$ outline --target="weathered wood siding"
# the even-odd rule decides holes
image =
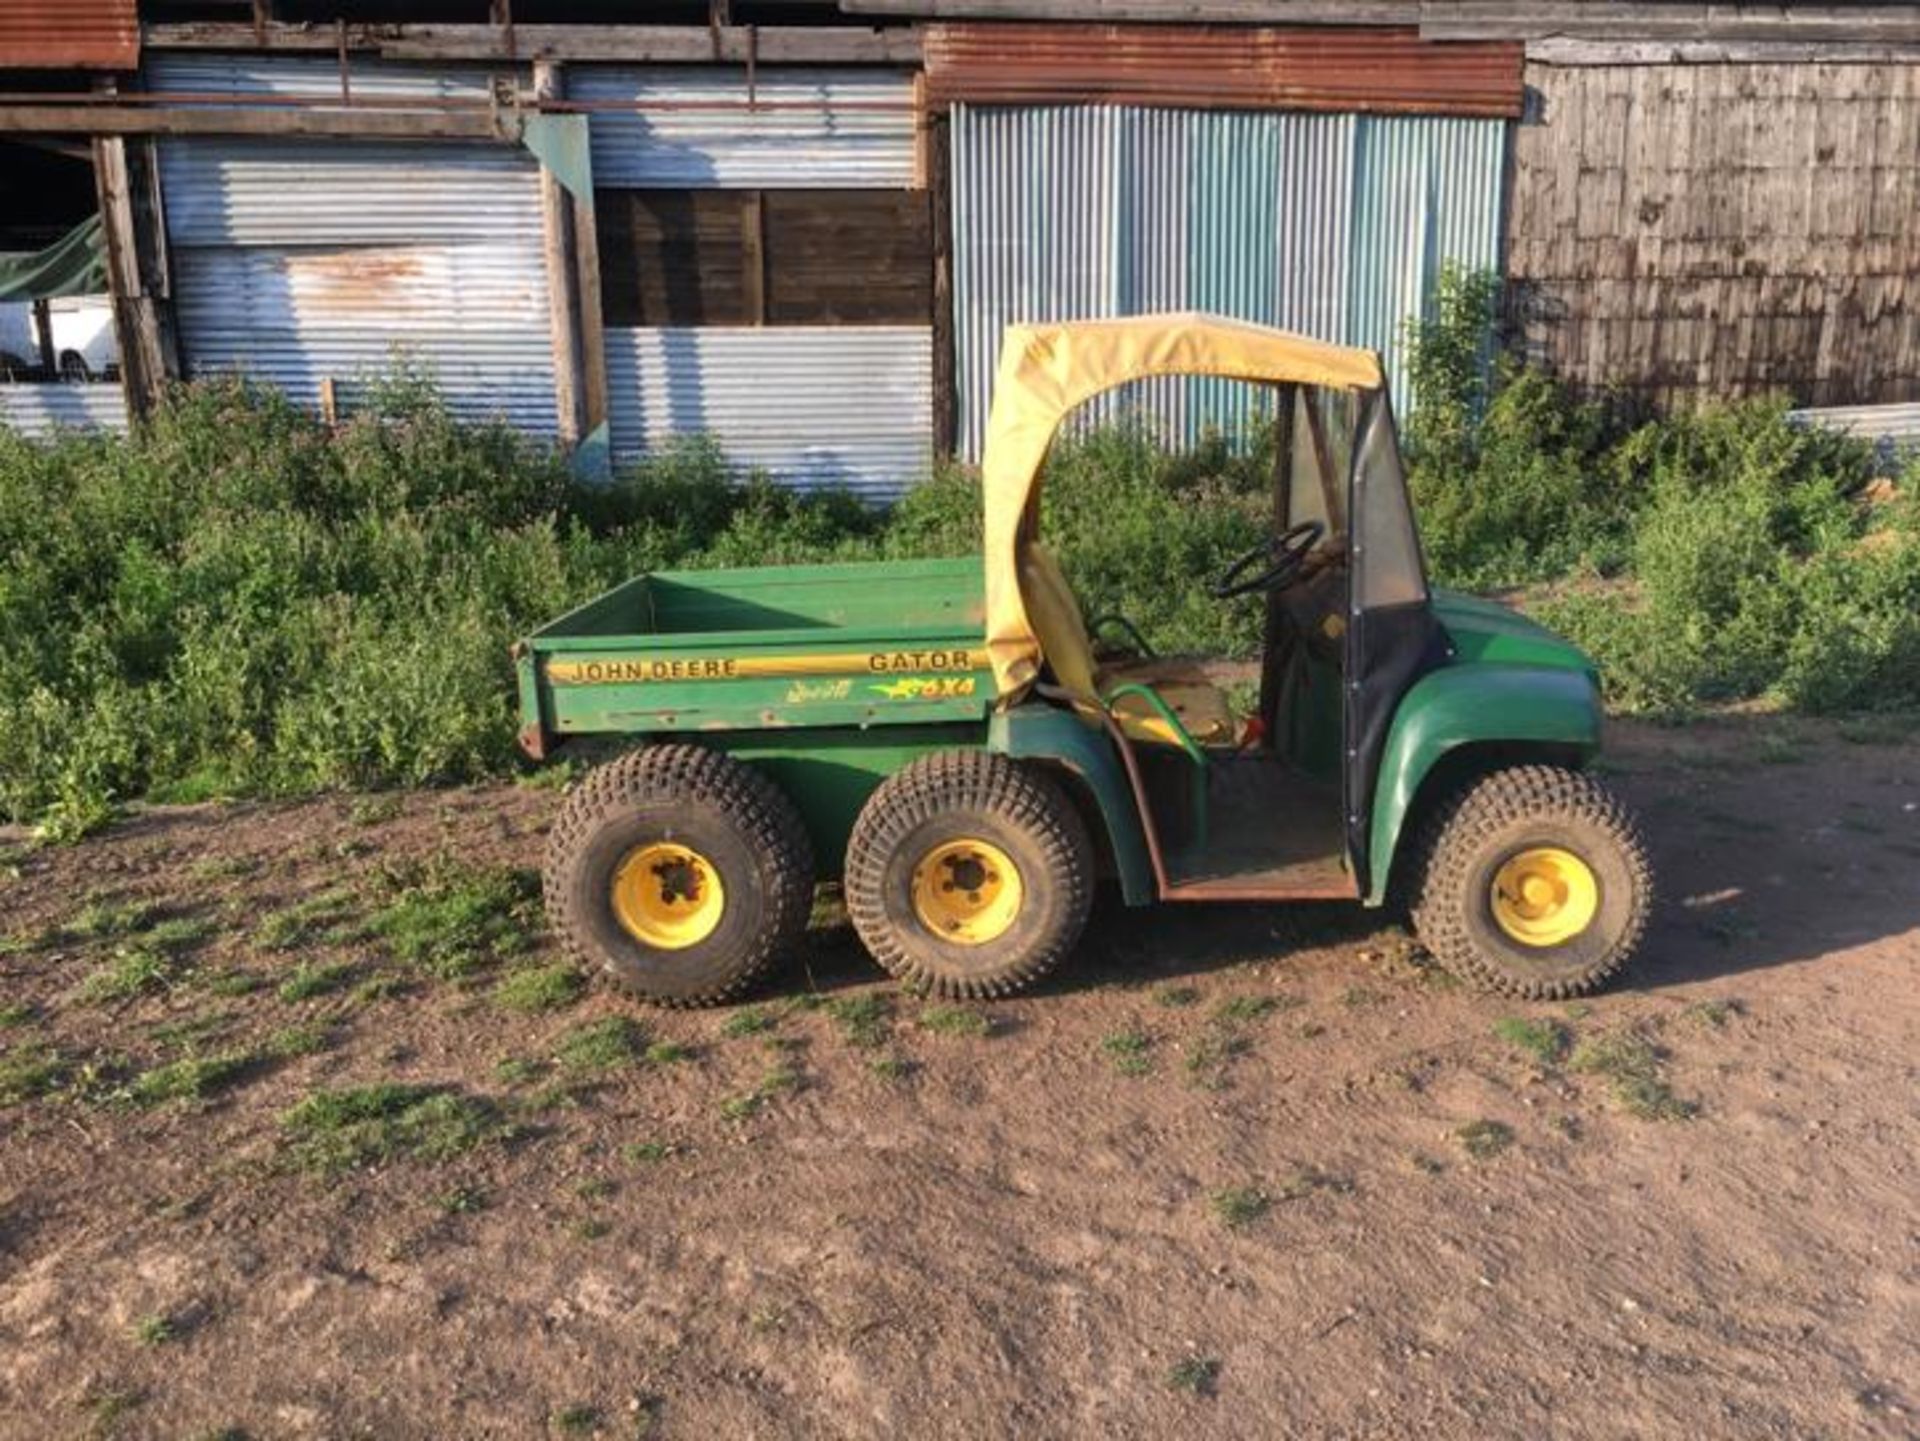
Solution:
[[[1801,64],[1570,66],[1528,65],[1529,117],[1515,128],[1508,242],[1514,313],[1530,356],[1585,387],[1621,387],[1663,404],[1702,392],[1725,395],[1781,391],[1802,405],[1920,400],[1920,181],[1920,66]]]

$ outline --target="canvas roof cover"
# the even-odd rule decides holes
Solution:
[[[1009,326],[1003,343],[982,463],[988,649],[1001,697],[1018,695],[1037,675],[1042,650],[1020,586],[1021,552],[1037,538],[1038,478],[1050,445],[1062,420],[1081,403],[1114,386],[1153,376],[1195,374],[1256,382],[1306,384],[1357,390],[1379,389],[1383,382],[1379,360],[1372,351],[1335,345],[1287,332],[1203,313],[1175,313],[1117,319]]]

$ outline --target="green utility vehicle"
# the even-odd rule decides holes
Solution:
[[[815,882],[838,877],[856,931],[885,970],[941,995],[986,997],[1016,990],[1050,971],[1077,943],[1098,877],[1111,877],[1125,903],[1408,898],[1420,937],[1443,966],[1485,987],[1528,997],[1565,997],[1600,985],[1641,943],[1652,897],[1651,870],[1633,821],[1584,767],[1599,751],[1601,710],[1592,664],[1568,642],[1496,605],[1428,588],[1377,357],[1211,316],[1179,315],[1010,329],[982,464],[986,554],[963,559],[641,575],[562,618],[515,647],[525,750],[538,760],[575,737],[618,737],[632,746],[585,776],[555,822],[544,879],[549,913],[570,948],[641,996],[666,1004],[710,1003],[737,994],[796,942],[807,924]],[[1242,716],[1198,660],[1154,656],[1123,616],[1084,621],[1068,580],[1039,537],[1037,490],[1051,437],[1078,404],[1118,384],[1165,374],[1222,376],[1277,389],[1273,535],[1212,583],[1220,602],[1265,607],[1258,701]]]

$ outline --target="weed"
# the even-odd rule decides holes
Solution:
[[[585,1179],[576,1184],[574,1191],[579,1198],[591,1202],[595,1202],[607,1199],[616,1193],[617,1188],[614,1182],[605,1178],[594,1177]]]
[[[277,988],[277,995],[282,1002],[296,1003],[345,988],[359,973],[358,966],[349,962],[312,963],[303,961]]]
[[[1504,1017],[1495,1022],[1493,1029],[1496,1037],[1530,1056],[1542,1066],[1554,1065],[1565,1055],[1571,1042],[1571,1035],[1566,1027],[1553,1020],[1536,1020],[1520,1017]]]
[[[1305,1003],[1299,997],[1269,995],[1237,996],[1220,1003],[1213,1016],[1216,1022],[1225,1025],[1233,1025],[1258,1021],[1281,1010],[1297,1008]]]
[[[1614,1101],[1629,1114],[1644,1120],[1684,1120],[1695,1114],[1697,1107],[1676,1097],[1662,1075],[1660,1052],[1646,1036],[1630,1030],[1620,1030],[1583,1040],[1574,1050],[1568,1063],[1574,1071],[1605,1077]]]
[[[262,988],[266,982],[258,974],[244,969],[235,968],[211,973],[202,977],[201,982],[210,993],[223,998],[235,998],[251,994]]]
[[[1312,1040],[1326,1033],[1326,1026],[1318,1022],[1309,1021],[1301,1023],[1297,1028],[1296,1033],[1302,1040]]]
[[[349,808],[348,817],[352,824],[363,827],[369,827],[386,823],[398,818],[404,812],[404,800],[399,794],[376,794],[362,797],[354,801]]]
[[[23,1027],[34,1023],[38,1018],[38,1011],[32,1004],[24,1002],[19,1002],[0,1006],[0,1028],[9,1029]]]
[[[96,1003],[129,1000],[168,984],[174,978],[175,968],[171,960],[163,953],[139,947],[128,947],[120,950],[88,975],[78,991],[81,1000]]]
[[[308,898],[269,914],[253,932],[253,942],[267,951],[284,951],[312,943],[345,919],[350,910],[350,897],[338,891],[330,891]]]
[[[158,1346],[177,1339],[179,1332],[175,1322],[166,1314],[151,1314],[138,1318],[132,1327],[134,1337],[141,1345]]]
[[[1171,1389],[1206,1398],[1216,1393],[1221,1364],[1216,1358],[1193,1355],[1181,1360],[1169,1369],[1165,1382]]]
[[[1153,994],[1154,999],[1158,1005],[1172,1009],[1188,1008],[1197,1004],[1201,998],[1201,992],[1191,985],[1169,985],[1157,988]]]
[[[94,1434],[101,1436],[110,1435],[129,1414],[146,1402],[145,1393],[135,1390],[108,1390],[88,1393],[79,1403],[80,1407],[90,1415]]]
[[[435,1204],[442,1213],[451,1215],[474,1214],[487,1208],[489,1198],[484,1190],[469,1184],[461,1184],[441,1193],[436,1197]]]
[[[357,1008],[371,1005],[387,999],[406,994],[411,985],[403,978],[390,973],[380,973],[372,976],[356,985],[346,998],[348,1004]]]
[[[1209,1203],[1217,1218],[1228,1227],[1236,1229],[1245,1227],[1260,1219],[1270,1210],[1274,1198],[1265,1190],[1254,1186],[1219,1188],[1210,1194]]]
[[[571,1223],[569,1230],[579,1239],[591,1241],[600,1239],[611,1233],[612,1227],[609,1221],[596,1217],[578,1219]]]
[[[682,1062],[692,1059],[693,1053],[689,1048],[678,1043],[667,1041],[659,1041],[648,1045],[644,1053],[645,1060],[651,1064],[660,1065],[668,1065]]]
[[[721,1029],[722,1035],[728,1038],[741,1038],[767,1032],[777,1024],[777,1019],[759,1008],[750,1006],[738,1009],[728,1016]]]
[[[742,1120],[757,1114],[770,1099],[782,1093],[798,1089],[804,1081],[798,1072],[786,1067],[777,1067],[767,1072],[753,1091],[728,1097],[723,1100],[720,1108],[723,1118],[730,1120]]]
[[[554,1058],[563,1068],[578,1072],[602,1072],[628,1064],[643,1055],[646,1043],[644,1033],[634,1021],[624,1016],[611,1016],[575,1028],[563,1034],[554,1047]]]
[[[1413,1152],[1408,1159],[1408,1163],[1415,1170],[1427,1175],[1439,1174],[1444,1171],[1444,1164],[1436,1158],[1423,1152]]]
[[[1184,1067],[1193,1083],[1208,1089],[1217,1090],[1225,1087],[1227,1069],[1233,1060],[1250,1052],[1252,1045],[1243,1037],[1218,1028],[1201,1033],[1184,1058]]]
[[[216,929],[212,921],[202,917],[179,916],[167,919],[153,925],[144,938],[144,943],[169,955],[184,955],[200,947],[213,935]]]
[[[902,1057],[889,1055],[872,1057],[868,1062],[868,1068],[871,1074],[888,1081],[899,1081],[910,1075],[914,1067],[914,1063]]]
[[[250,1053],[232,1052],[211,1056],[189,1056],[143,1072],[128,1086],[128,1096],[137,1106],[148,1107],[174,1102],[198,1102],[236,1082],[254,1062]]]
[[[1501,1122],[1488,1119],[1478,1119],[1455,1128],[1454,1137],[1470,1158],[1479,1161],[1491,1159],[1507,1149],[1514,1139],[1512,1128]]]
[[[1274,1186],[1270,1194],[1273,1201],[1290,1202],[1321,1192],[1344,1194],[1353,1190],[1353,1183],[1349,1180],[1306,1165],[1291,1170]]]
[[[883,1044],[887,1036],[891,1005],[883,994],[868,992],[857,996],[840,998],[828,1002],[825,1008],[829,1016],[839,1027],[846,1040],[855,1047],[870,1048]]]
[[[553,1425],[565,1436],[582,1436],[591,1434],[600,1427],[602,1418],[599,1410],[593,1406],[582,1404],[573,1404],[561,1408],[553,1414]]]
[[[370,930],[385,939],[395,956],[443,980],[466,976],[495,960],[523,951],[529,945],[535,920],[536,878],[517,870],[476,870],[457,867],[434,868],[371,919]]]
[[[668,1143],[658,1142],[626,1143],[619,1148],[619,1154],[622,1160],[630,1164],[653,1164],[664,1160],[674,1153],[674,1147]]]
[[[1128,1030],[1108,1034],[1100,1043],[1101,1049],[1117,1072],[1126,1076],[1142,1076],[1152,1071],[1151,1038],[1142,1032]]]
[[[0,1106],[11,1106],[49,1094],[63,1084],[71,1072],[71,1064],[57,1051],[45,1045],[13,1046],[0,1054]]]
[[[1742,1012],[1742,1003],[1733,999],[1711,999],[1690,1005],[1681,1012],[1680,1019],[1697,1025],[1719,1030]]]
[[[497,1062],[494,1067],[495,1078],[503,1084],[515,1086],[530,1082],[542,1074],[541,1064],[523,1058],[507,1057]]]
[[[493,990],[493,1001],[504,1009],[526,1013],[539,1013],[563,1008],[576,1002],[585,990],[585,979],[577,968],[566,962],[549,965],[517,969],[502,977]]]
[[[431,1086],[382,1083],[347,1090],[316,1090],[280,1117],[296,1166],[331,1175],[405,1158],[423,1161],[443,1161],[503,1135],[504,1129],[489,1105],[460,1093]]]
[[[971,1037],[986,1037],[992,1030],[992,1019],[984,1013],[967,1007],[947,1005],[932,1005],[922,1010],[918,1019],[922,1028],[938,1034]]]
[[[1382,999],[1380,994],[1366,987],[1354,986],[1346,988],[1341,997],[1342,1004],[1349,1008],[1357,1009],[1369,1007],[1380,1003]]]
[[[151,926],[157,915],[157,908],[150,903],[136,899],[97,897],[88,901],[63,928],[66,934],[76,939],[95,940],[132,935]]]
[[[252,874],[258,867],[258,863],[250,857],[240,857],[208,856],[195,861],[189,868],[189,874],[193,879],[204,882],[243,878]]]

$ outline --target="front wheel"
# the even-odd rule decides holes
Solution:
[[[953,752],[928,756],[893,775],[873,793],[856,822],[847,850],[844,890],[848,913],[870,953],[892,975],[946,997],[991,997],[1022,989],[1053,969],[1074,945],[1088,919],[1094,855],[1086,829],[1069,798],[1051,781],[1002,756],[983,752]]]
[[[1412,916],[1420,939],[1445,969],[1488,990],[1533,999],[1565,998],[1594,990],[1626,965],[1641,944],[1653,901],[1652,871],[1643,841],[1623,805],[1592,777],[1557,766],[1520,766],[1493,772],[1459,794],[1434,817],[1426,835]]]

